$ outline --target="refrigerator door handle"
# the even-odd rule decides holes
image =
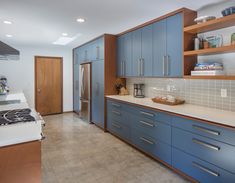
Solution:
[[[81,71],[82,79],[81,77],[82,81],[81,89],[82,93],[82,96],[84,96],[85,88],[84,84],[85,86],[84,81],[84,67],[82,67]]]

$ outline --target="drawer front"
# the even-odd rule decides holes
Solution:
[[[232,130],[221,127],[216,126],[208,124],[205,124],[205,123],[192,120],[175,116],[172,121],[172,125],[179,128],[187,130],[200,135],[207,137],[212,138],[219,141],[227,143],[233,145],[235,145],[235,130]]]
[[[137,117],[139,116],[133,116],[132,123],[132,127],[140,130],[143,131],[150,136],[154,138],[170,145],[171,145],[171,126],[163,123],[151,120],[152,119]]]
[[[171,146],[168,145],[151,137],[145,133],[140,131],[136,129],[132,129],[131,140],[133,144],[134,144],[141,149],[146,152],[149,153],[158,158],[169,164],[171,164]]]
[[[172,148],[172,166],[177,169],[192,177],[198,181],[202,183],[234,183],[235,179],[235,175],[217,167],[211,164],[194,157],[179,150],[178,149]]]
[[[123,124],[129,126],[131,125],[130,117],[129,112],[130,109],[129,108],[127,105],[116,102],[110,101],[108,101],[107,104],[107,113],[108,119],[111,119],[115,121]]]
[[[215,140],[211,139],[198,135],[173,127],[172,130],[172,144],[173,146],[182,150],[186,152],[204,160],[222,168],[233,173],[235,173],[235,147]]]
[[[144,118],[154,120],[161,122],[167,123],[167,124],[171,125],[172,117],[172,116],[162,112],[158,112],[150,110],[143,108],[137,107],[133,107],[132,112],[136,115],[142,118]]]
[[[130,128],[127,126],[126,126],[121,123],[117,122],[113,120],[108,120],[107,123],[107,128],[109,131],[122,138],[129,141],[130,139]]]

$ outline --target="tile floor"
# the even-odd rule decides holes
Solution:
[[[79,119],[77,115],[72,113],[66,113],[66,114],[50,116],[44,118],[46,122],[46,126],[44,130],[46,137],[42,144],[42,169],[43,183],[143,183],[182,183],[187,181],[155,161],[147,157],[143,154],[108,133],[105,133],[101,130],[93,125],[88,124]]]

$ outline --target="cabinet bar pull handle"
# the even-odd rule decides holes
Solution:
[[[99,57],[99,47],[97,45],[96,49],[97,53],[96,54],[96,58],[98,61]]]
[[[166,58],[167,58],[166,61],[166,67],[167,73],[166,74],[168,77],[169,73],[169,55],[167,55]]]
[[[121,76],[123,76],[123,61],[121,61]]]
[[[120,105],[113,103],[112,102],[112,106],[118,107],[122,107]]]
[[[139,112],[143,115],[144,115],[152,117],[154,117],[154,114],[149,113],[141,111]]]
[[[216,177],[220,176],[220,174],[205,167],[197,163],[193,162],[192,161],[192,166],[197,168],[203,171],[212,175]]]
[[[140,76],[140,58],[138,61],[138,71],[137,75]]]
[[[125,74],[125,61],[123,61],[123,77]]]
[[[144,74],[144,59],[142,57],[141,62],[141,76],[145,75]]]
[[[163,76],[165,76],[165,58],[166,56],[164,54],[163,59]]]
[[[140,123],[151,127],[154,127],[154,125],[150,123],[143,121],[139,121]]]
[[[121,129],[121,126],[117,125],[113,123],[112,122],[112,126],[117,127],[115,128]]]
[[[151,141],[143,137],[140,137],[140,141],[141,140],[149,144],[154,145],[154,142]]]
[[[112,113],[119,115],[120,115],[122,114],[116,111],[112,111]]]
[[[208,129],[200,126],[194,125],[193,124],[193,128],[200,131],[210,134],[218,136],[220,135],[220,132]]]
[[[202,141],[201,140],[193,139],[192,140],[193,142],[197,144],[201,145],[208,148],[218,151],[220,150],[220,147],[213,145],[210,144]]]

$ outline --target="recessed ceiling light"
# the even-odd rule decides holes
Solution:
[[[68,36],[68,33],[62,33],[62,36]]]
[[[78,17],[77,22],[81,23],[85,22],[85,19],[81,18],[79,18]]]
[[[5,21],[2,22],[5,24],[12,24],[12,22],[10,21],[5,20]]]
[[[12,35],[8,34],[6,34],[6,37],[10,38],[13,37]]]

